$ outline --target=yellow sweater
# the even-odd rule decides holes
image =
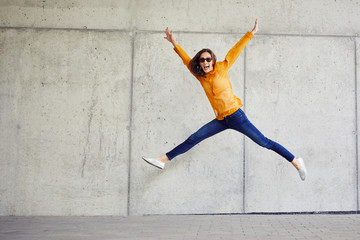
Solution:
[[[238,57],[248,42],[252,39],[253,35],[252,33],[248,32],[235,45],[227,54],[224,61],[220,62],[216,62],[211,72],[207,73],[205,77],[196,77],[199,81],[204,89],[207,96],[214,111],[215,115],[218,120],[223,120],[226,116],[230,115],[236,111],[243,106],[240,99],[233,94],[232,87],[228,75],[228,70]],[[191,59],[183,49],[178,44],[174,49],[176,52],[182,59],[185,65],[189,68],[189,64]]]

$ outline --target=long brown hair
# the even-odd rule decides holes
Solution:
[[[203,49],[197,53],[191,60],[189,64],[190,71],[196,76],[199,77],[205,77],[205,73],[201,67],[200,64],[200,57],[202,53],[207,52],[210,54],[213,62],[213,68],[216,62],[216,57],[212,50],[208,49]]]

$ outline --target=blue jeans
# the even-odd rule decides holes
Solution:
[[[227,129],[233,129],[238,131],[244,134],[251,139],[256,143],[261,146],[270,149],[274,151],[286,159],[290,162],[294,159],[294,155],[289,152],[289,151],[279,144],[267,138],[249,121],[244,112],[240,108],[237,111],[221,120],[215,119],[205,125],[198,130],[182,143],[166,154],[170,160],[183,153],[184,153],[203,140],[212,136]]]

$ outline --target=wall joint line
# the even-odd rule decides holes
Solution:
[[[130,90],[130,94],[129,119],[129,145],[128,166],[128,185],[127,206],[127,214],[125,215],[129,216],[130,214],[130,204],[131,184],[131,167],[132,147],[132,141],[133,121],[133,102],[134,74],[134,67],[135,47],[135,37],[136,33],[132,31],[131,38],[131,76],[130,81],[131,79]]]
[[[358,95],[357,76],[357,40],[355,37],[354,44],[354,54],[355,60],[354,58],[355,64],[355,129],[356,135],[355,133],[356,139],[356,198],[357,204],[356,202],[357,210],[358,211],[360,211],[359,200],[359,155],[358,150],[359,146],[358,131],[358,107],[357,103],[358,99]]]
[[[246,191],[246,139],[244,134],[243,136],[243,212],[246,213],[246,195],[245,197]],[[244,53],[244,75],[243,94],[243,98],[244,112],[246,113],[246,73],[246,48],[245,46]]]

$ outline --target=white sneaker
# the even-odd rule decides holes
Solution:
[[[142,157],[143,160],[152,165],[161,169],[163,169],[165,165],[166,164],[162,162],[157,160],[158,159],[152,158],[148,158]]]
[[[298,170],[300,177],[302,181],[305,181],[305,179],[307,175],[307,170],[305,166],[305,164],[302,158],[298,158],[300,165],[301,166],[299,170]]]

